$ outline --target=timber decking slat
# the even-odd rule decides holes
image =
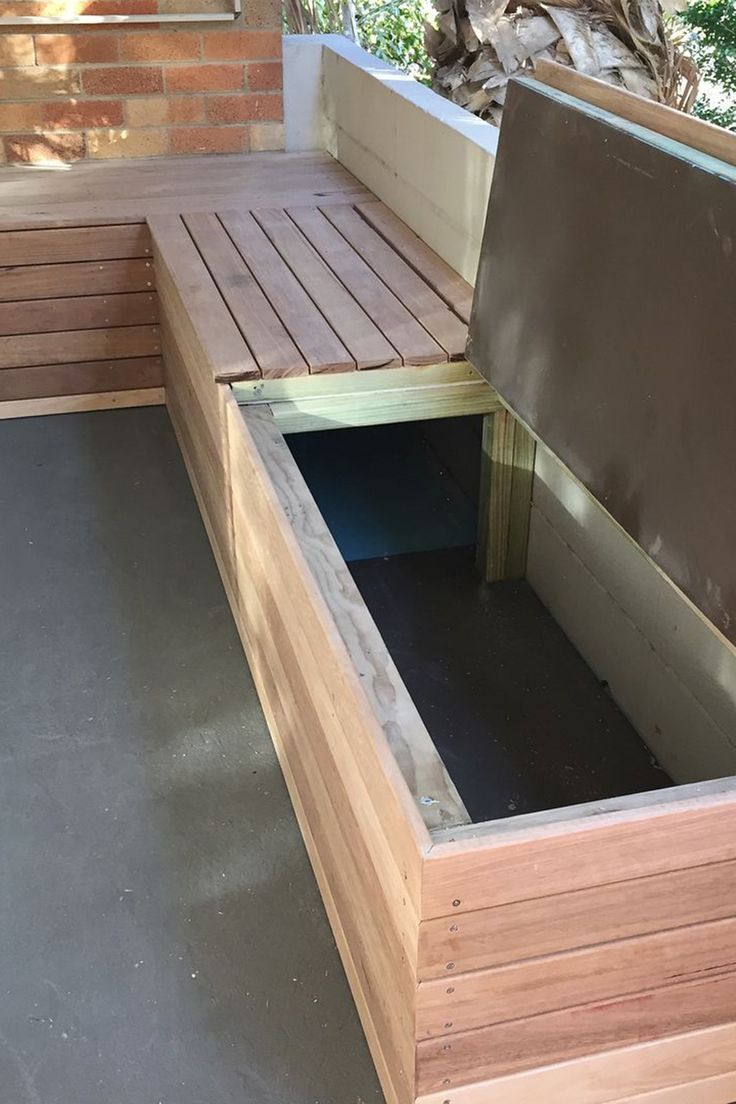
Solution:
[[[158,302],[154,291],[147,292],[123,293],[107,296],[79,296],[67,298],[31,300],[0,304],[0,336],[19,334],[43,333],[95,328],[155,324],[158,320]]]
[[[214,214],[197,213],[184,216],[184,220],[204,260],[265,378],[308,373],[308,366],[241,255]]]
[[[364,201],[355,205],[360,214],[403,258],[464,322],[469,322],[473,296],[473,288],[441,258],[396,215],[381,201]]]
[[[249,213],[226,212],[219,215],[222,223],[309,366],[311,372],[355,370],[355,361],[343,343],[330,327],[296,277],[260,226]]]
[[[300,282],[350,353],[358,369],[398,365],[401,359],[370,317],[356,301],[283,210],[266,209],[253,211],[254,217],[288,266]]]
[[[62,337],[57,333],[18,335],[0,338],[0,370],[54,364],[154,356],[160,353],[160,341],[158,328],[154,326],[127,326],[110,329],[78,330],[65,332]]]
[[[52,229],[4,230],[0,224],[0,262],[3,266],[63,263],[117,259],[140,258],[151,254],[150,234],[146,224],[128,224],[124,225],[104,225],[96,227],[75,227]]]
[[[0,268],[0,302],[9,302],[39,299],[119,293],[150,290],[154,287],[153,262],[149,259],[124,259],[95,262],[62,263],[51,265],[36,265]]]
[[[109,391],[118,391],[153,388],[160,388],[163,383],[163,370],[161,356],[111,360],[3,369],[0,373],[0,402],[71,395],[100,394]]]
[[[447,360],[447,354],[430,336],[345,239],[325,217],[321,211],[314,207],[288,208],[287,213],[320,256],[348,290],[399,354],[404,364],[413,365],[434,364]]]
[[[464,357],[467,338],[467,325],[453,313],[430,286],[361,216],[352,205],[342,204],[321,208],[323,213],[422,325],[427,332],[437,341],[452,359]]]

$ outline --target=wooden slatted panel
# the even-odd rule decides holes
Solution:
[[[561,894],[425,921],[420,927],[418,974],[419,981],[443,978],[508,963],[571,950],[731,916],[736,910],[736,862],[725,862]]]
[[[230,212],[219,215],[222,223],[309,366],[310,372],[355,370],[356,363],[345,346],[332,329],[261,228],[250,215]],[[238,377],[219,375],[219,379],[233,379]]]
[[[20,335],[0,338],[0,369],[101,360],[157,356],[161,349],[158,328],[154,326],[132,326],[109,329],[67,331],[61,335],[55,333]]]
[[[154,286],[153,262],[149,259],[130,259],[95,262],[65,263],[0,268],[0,302],[92,295],[100,295],[149,290]]]
[[[464,358],[467,338],[467,325],[452,312],[429,285],[361,216],[351,205],[335,205],[321,208],[329,220],[413,314],[422,325],[453,359]]]
[[[170,280],[176,288],[185,306],[188,318],[200,341],[206,340],[208,348],[208,363],[214,378],[246,378],[260,377],[260,370],[231,315],[183,222],[178,216],[158,216],[150,220],[157,266],[165,266]]]
[[[154,292],[137,292],[105,296],[82,296],[67,298],[34,300],[0,304],[0,336],[52,332],[57,331],[154,324],[158,321],[158,302]]]
[[[259,367],[264,378],[279,377],[308,373],[308,366],[240,254],[214,214],[194,214],[184,216],[184,220],[210,272],[229,308]]]
[[[444,1090],[451,1099],[450,1090],[460,1085],[507,1075],[527,1069],[542,1067],[655,1039],[734,1021],[736,1010],[736,973],[729,973],[675,985],[606,1002],[585,1005],[501,1024],[453,1036],[420,1043],[417,1049],[417,1092],[419,1096]]]
[[[400,364],[400,358],[373,321],[335,276],[319,255],[309,244],[283,210],[260,210],[253,213],[260,226],[349,351],[358,369],[396,365]]]
[[[57,396],[95,394],[136,389],[159,388],[163,385],[163,368],[161,358],[157,356],[131,359],[110,360],[4,369],[0,373],[0,402]]]
[[[440,363],[447,360],[447,354],[430,336],[396,297],[316,207],[290,208],[287,213],[318,253],[397,351],[405,365],[420,365]]]
[[[469,322],[473,296],[473,288],[443,260],[383,203],[378,200],[355,204],[356,208],[361,215],[443,299],[465,323]]]
[[[4,231],[0,227],[0,264],[7,266],[78,262],[111,259],[138,258],[145,257],[151,254],[150,234],[147,225],[142,224],[108,225],[93,227],[72,227],[60,229],[35,229]]]

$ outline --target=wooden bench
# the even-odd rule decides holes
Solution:
[[[470,290],[379,203],[337,206],[150,219],[161,316],[166,397],[388,1104],[614,1104],[725,1104],[736,1097],[736,910],[736,796],[732,779],[714,781],[473,825],[282,434],[467,413],[486,414],[479,562],[492,580],[524,575],[534,440],[463,357]]]

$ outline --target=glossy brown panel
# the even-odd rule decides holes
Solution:
[[[484,239],[468,347],[469,359],[492,383],[515,412],[549,446],[663,570],[724,634],[736,641],[736,169],[527,79],[513,83],[507,102]]]

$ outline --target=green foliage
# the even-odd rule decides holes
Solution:
[[[356,18],[361,44],[367,50],[424,82],[430,80],[431,64],[424,47],[424,22],[429,13],[429,4],[422,0],[392,0],[382,3],[375,0],[356,0]]]
[[[695,0],[678,16],[686,32],[685,46],[698,66],[704,79],[703,89],[694,109],[694,114],[709,121],[732,130],[736,130],[736,0]]]

